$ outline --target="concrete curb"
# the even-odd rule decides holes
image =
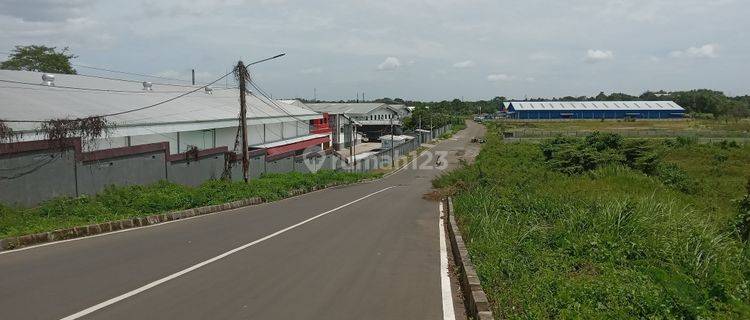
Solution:
[[[75,227],[15,237],[0,239],[0,252],[13,250],[24,247],[70,239],[79,238],[122,230],[160,224],[165,222],[189,218],[234,209],[266,203],[266,201],[259,197],[254,197],[217,205],[206,206],[189,209],[134,218]],[[289,191],[289,198],[337,186],[343,185],[346,183],[332,183],[319,187],[314,187],[309,190],[301,189],[296,189]]]
[[[490,320],[494,319],[487,296],[483,290],[478,276],[469,255],[453,214],[453,205],[452,198],[448,197],[445,201],[447,204],[446,217],[447,229],[453,256],[459,276],[460,287],[464,298],[465,307],[469,317],[473,319],[486,320]]]

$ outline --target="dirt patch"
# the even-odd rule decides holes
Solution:
[[[426,200],[438,202],[442,200],[444,198],[443,197],[442,193],[438,190],[434,190],[434,191],[427,193],[423,194],[422,198]]]

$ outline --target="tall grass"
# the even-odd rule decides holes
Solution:
[[[109,187],[99,194],[74,198],[62,197],[47,201],[34,208],[17,208],[0,205],[0,238],[29,234],[95,223],[156,214],[171,211],[224,203],[258,196],[266,201],[278,200],[290,196],[291,191],[297,189],[309,190],[331,183],[351,183],[378,176],[373,174],[321,171],[316,173],[298,173],[268,174],[247,183],[216,180],[208,181],[195,188],[163,181],[148,186]]]
[[[498,317],[519,319],[560,318],[750,318],[750,250],[732,229],[738,209],[731,200],[742,197],[744,176],[719,183],[725,175],[741,169],[750,174],[750,148],[746,146],[724,149],[718,145],[705,146],[689,143],[677,146],[657,141],[648,148],[665,161],[678,168],[678,175],[697,184],[701,192],[686,192],[670,184],[679,178],[664,179],[659,173],[651,174],[617,161],[604,162],[584,172],[566,173],[550,163],[538,144],[504,144],[496,134],[491,134],[476,163],[450,173],[434,181],[435,186],[452,189],[455,194],[455,211],[477,270]],[[706,168],[714,165],[711,154],[725,152],[730,160],[718,168]],[[709,187],[720,187],[716,192],[703,193]],[[696,151],[705,153],[698,157],[692,156]]]

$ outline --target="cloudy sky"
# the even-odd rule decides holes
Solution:
[[[638,94],[646,90],[712,88],[734,95],[750,93],[750,37],[749,1],[743,0],[425,0],[304,0],[162,0],[158,1],[28,0],[1,0],[0,9],[0,51],[9,51],[15,45],[40,44],[71,48],[81,64],[188,79],[190,68],[196,68],[199,80],[209,80],[224,73],[238,59],[249,61],[285,52],[288,56],[253,68],[254,79],[277,97],[312,97],[314,88],[321,99],[349,99],[364,91],[368,98],[385,96],[412,99],[437,100],[457,98],[486,99],[501,95],[518,98],[539,96],[586,95],[614,91]],[[81,68],[79,73],[94,73]]]

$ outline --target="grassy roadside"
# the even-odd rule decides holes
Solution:
[[[464,123],[459,123],[461,124],[452,124],[451,126],[451,130],[438,137],[438,139],[447,139],[451,137],[460,131],[464,129],[468,126]]]
[[[474,164],[442,176],[433,184],[454,194],[456,215],[480,277],[497,316],[503,318],[708,318],[727,319],[750,318],[750,247],[742,239],[742,229],[747,234],[749,212],[740,213],[737,200],[743,198],[750,168],[750,146],[729,144],[698,144],[686,139],[650,141],[624,140],[608,135],[585,139],[563,139],[542,144],[503,144],[495,128],[487,133],[488,141]]]
[[[279,200],[290,196],[290,191],[298,189],[312,190],[313,187],[321,187],[331,183],[352,183],[371,178],[376,178],[380,174],[322,171],[313,174],[291,173],[266,175],[249,183],[212,180],[194,188],[164,181],[146,186],[111,187],[97,195],[74,198],[66,197],[56,198],[45,202],[34,208],[13,208],[0,205],[0,238],[29,234],[129,218],[140,217],[172,211],[225,203],[248,198],[259,197],[267,201]]]
[[[724,120],[702,119],[688,119],[680,121],[670,120],[639,120],[630,122],[621,120],[608,120],[604,121],[592,120],[559,120],[541,121],[519,122],[509,121],[503,122],[507,129],[530,129],[554,131],[598,131],[602,132],[610,130],[616,131],[621,130],[640,130],[682,132],[709,132],[713,131],[732,132],[750,132],[750,119]]]

